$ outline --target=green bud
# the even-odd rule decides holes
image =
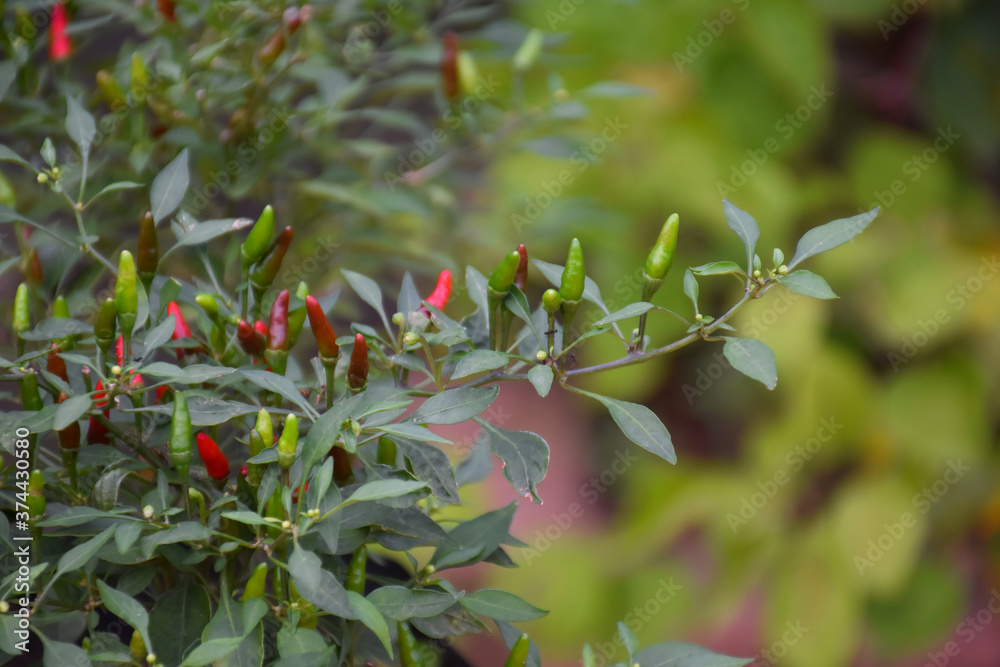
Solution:
[[[559,310],[562,302],[562,298],[558,290],[551,288],[543,292],[542,301],[543,307],[548,314],[553,314]]]

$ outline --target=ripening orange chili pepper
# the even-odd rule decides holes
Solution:
[[[69,381],[65,362],[58,354],[60,347],[56,344],[51,344],[47,359],[47,371],[67,382]]]
[[[369,370],[369,365],[367,343],[363,335],[358,333],[355,338],[355,342],[351,354],[347,375],[347,381],[348,387],[352,392],[357,393],[365,389],[367,382]]]
[[[339,347],[336,341],[336,333],[317,300],[312,296],[306,296],[305,300],[307,313],[316,342],[321,360],[336,360],[339,353]]]
[[[452,31],[447,31],[443,36],[443,52],[441,64],[441,69],[442,83],[445,96],[450,103],[458,97],[459,90],[459,86],[457,66],[457,61],[459,49],[457,35]]]

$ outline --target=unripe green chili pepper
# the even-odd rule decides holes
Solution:
[[[264,352],[264,356],[272,371],[280,375],[284,374],[286,368],[288,352],[289,322],[289,315],[288,311],[290,298],[288,290],[281,290],[273,302],[267,328],[268,333],[266,350]]]
[[[138,630],[134,630],[130,639],[129,648],[130,655],[134,661],[141,665],[145,663],[147,654],[147,650],[142,635]]]
[[[257,264],[250,276],[250,281],[255,293],[255,297],[259,303],[264,292],[272,284],[280,269],[281,264],[293,237],[293,231],[291,227],[285,227],[280,233],[270,250]]]
[[[241,247],[241,255],[243,270],[248,270],[250,266],[263,257],[271,242],[274,235],[274,216],[272,206],[266,205]]]
[[[659,288],[672,265],[677,242],[679,222],[679,217],[675,212],[665,222],[654,246],[648,256],[644,268],[643,276],[644,281],[642,300],[648,302]]]
[[[114,299],[108,297],[102,305],[96,317],[94,326],[95,338],[98,346],[106,357],[115,341],[117,310]]]
[[[543,46],[544,34],[541,30],[533,27],[528,33],[524,41],[516,52],[513,58],[512,64],[515,71],[522,72],[530,68],[533,63],[537,60]]]
[[[29,517],[34,518],[43,516],[46,510],[46,499],[44,493],[44,478],[41,470],[33,470],[29,476],[28,487],[28,494],[26,502],[28,510]]]
[[[277,444],[278,452],[277,458],[280,466],[286,470],[290,468],[294,462],[298,437],[298,427],[296,415],[290,414],[286,419],[282,432]]]
[[[29,295],[28,286],[24,283],[20,283],[17,288],[14,301],[13,318],[13,330],[19,339],[23,333],[27,332],[30,328],[30,316]]]
[[[495,299],[500,300],[506,295],[510,288],[514,283],[521,260],[521,254],[516,250],[507,254],[490,276],[488,282],[488,293],[490,297]]]
[[[187,480],[192,455],[191,450],[191,421],[184,392],[175,392],[169,449],[173,464],[182,480]]]
[[[398,643],[399,649],[401,667],[423,667],[424,663],[418,644],[408,624],[404,621],[398,621],[397,626]]]
[[[284,509],[281,500],[281,489],[277,487],[268,500],[265,507],[265,518],[272,518],[284,520],[285,516]],[[282,534],[282,529],[278,523],[268,522],[267,528],[267,532],[270,537],[276,539]],[[275,571],[275,576],[280,578],[280,569]],[[280,579],[275,578],[275,583]]]
[[[336,334],[331,324],[325,315],[318,301],[313,296],[306,296],[305,299],[307,312],[312,330],[317,343],[320,359],[324,366],[336,363],[339,352],[339,347],[336,342]]]
[[[366,570],[368,551],[366,544],[362,544],[357,547],[352,556],[348,569],[345,581],[345,588],[350,591],[363,595],[366,581]]]
[[[479,74],[474,57],[470,52],[461,49],[456,56],[456,69],[458,76],[461,91],[466,95],[471,95],[475,93],[480,86]]]
[[[575,237],[571,242],[568,254],[567,262],[563,270],[559,292],[562,300],[561,308],[564,328],[568,328],[578,309],[583,294],[585,283],[585,271],[581,244]]]
[[[60,295],[55,298],[53,305],[52,317],[55,318],[69,319],[70,316],[67,302],[64,296]]]
[[[383,436],[379,438],[377,452],[377,462],[384,465],[394,466],[397,458],[397,444],[387,436]]]
[[[195,301],[205,312],[208,317],[214,321],[219,317],[219,306],[214,296],[205,293],[201,293],[195,296]]]
[[[159,258],[158,240],[153,215],[147,211],[140,222],[136,263],[138,271],[138,275],[148,295],[152,281],[156,274],[158,268]]]
[[[200,518],[203,524],[207,524],[208,518],[208,514],[203,494],[199,490],[192,488],[188,488],[188,498],[197,504]]]
[[[291,349],[295,344],[303,328],[307,313],[304,304],[288,311],[288,336],[287,349]],[[296,289],[295,294],[296,298],[304,301],[309,294],[308,284],[301,280]]]
[[[254,428],[260,435],[264,443],[264,447],[270,447],[275,443],[273,432],[273,422],[269,414],[265,408],[260,408],[257,414]],[[261,452],[253,452],[251,448],[251,457]]]
[[[241,598],[242,602],[255,598],[263,597],[265,590],[266,578],[268,570],[267,562],[263,562],[258,564],[249,578]]]
[[[509,656],[503,667],[525,667],[529,653],[530,645],[530,640],[528,634],[521,634],[512,647]]]
[[[138,52],[133,52],[130,64],[130,91],[135,102],[140,105],[144,103],[148,95],[148,71],[140,53]]]
[[[347,383],[349,390],[353,393],[358,393],[362,391],[366,388],[369,371],[369,365],[367,343],[363,335],[358,333],[355,338],[355,342],[351,354],[347,375]]]
[[[110,71],[106,69],[102,69],[97,72],[96,77],[96,84],[106,104],[111,111],[116,112],[125,108],[127,104],[127,100],[124,92]]]
[[[35,412],[43,409],[43,403],[38,389],[37,376],[34,370],[29,369],[22,376],[20,382],[20,390],[22,402],[25,411]]]
[[[119,328],[127,343],[131,338],[131,334],[135,323],[138,305],[137,280],[136,266],[133,257],[129,251],[123,250],[120,254],[118,272],[115,290],[115,305],[117,309]]]
[[[246,478],[249,485],[255,490],[258,488],[267,466],[264,464],[250,463],[246,466],[247,470]],[[248,443],[250,452],[250,458],[252,458],[271,445],[266,443],[260,433],[255,428],[250,434]]]

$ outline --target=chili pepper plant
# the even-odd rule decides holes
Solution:
[[[490,456],[500,459],[507,482],[524,499],[540,503],[550,451],[539,435],[490,423],[482,416],[509,383],[527,382],[543,400],[555,385],[601,402],[634,445],[673,464],[677,455],[668,430],[648,407],[577,388],[576,377],[646,361],[693,343],[719,345],[734,368],[772,389],[777,381],[774,353],[760,341],[735,336],[727,322],[741,305],[779,288],[818,298],[835,297],[828,283],[799,264],[852,239],[874,220],[878,209],[816,227],[803,235],[789,260],[776,248],[767,267],[757,253],[758,223],[727,200],[722,215],[745,246],[745,256],[684,269],[683,288],[692,305],[687,312],[670,312],[652,301],[677,256],[678,216],[670,215],[645,260],[641,299],[609,313],[597,284],[585,275],[585,248],[573,238],[564,264],[529,258],[525,244],[503,255],[488,276],[471,265],[464,274],[466,299],[451,299],[452,276],[446,269],[424,299],[409,273],[396,287],[344,269],[343,278],[374,319],[348,322],[331,310],[328,286],[301,284],[293,293],[271,286],[295,233],[289,225],[277,231],[282,212],[266,206],[258,217],[168,225],[188,186],[186,167],[173,162],[151,182],[149,211],[136,211],[135,244],[106,269],[112,294],[88,316],[71,318],[55,296],[21,283],[14,298],[11,359],[2,359],[4,381],[18,384],[22,409],[5,415],[4,501],[14,514],[0,520],[6,558],[27,554],[0,586],[5,611],[0,649],[14,655],[38,641],[46,664],[257,665],[286,663],[433,665],[458,635],[497,629],[511,649],[510,665],[542,664],[537,648],[513,625],[547,613],[510,592],[459,589],[448,582],[447,571],[484,562],[510,567],[521,542],[509,532],[515,504],[458,523],[440,518],[441,507],[462,502],[462,488],[488,475]],[[184,279],[159,271],[161,255],[190,252],[232,237],[241,238],[239,270]],[[639,649],[628,627],[618,628],[632,664],[747,665],[679,641]],[[460,461],[448,456],[451,443],[430,427],[473,421],[485,436]],[[573,351],[598,335],[618,339],[622,356],[594,366],[577,366]],[[701,311],[699,280],[734,280],[732,307],[720,314]],[[655,321],[675,317],[688,327],[678,340],[661,340]],[[575,316],[583,300],[607,312],[596,322],[579,324]],[[67,126],[94,124],[82,105],[71,104]],[[85,132],[71,135],[81,153],[90,152]],[[45,229],[25,215],[9,214],[21,224]],[[583,664],[594,665],[594,653],[584,646]],[[6,156],[40,174],[27,158]],[[108,632],[109,617],[127,632]]]

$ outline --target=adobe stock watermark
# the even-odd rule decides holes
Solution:
[[[811,86],[809,95],[801,105],[777,121],[774,126],[776,136],[768,137],[759,148],[745,150],[748,158],[738,165],[732,165],[728,181],[717,181],[716,186],[721,197],[729,197],[745,184],[772,156],[780,151],[783,142],[790,140],[800,129],[813,118],[814,114],[821,109],[834,94],[825,84]]]
[[[959,656],[964,646],[972,643],[980,633],[988,627],[1000,612],[1000,591],[994,588],[991,592],[991,596],[984,607],[972,614],[967,615],[955,628],[955,633],[964,641],[964,645],[954,640],[950,640],[943,646],[941,651],[931,651],[927,653],[928,661],[921,667],[946,667],[951,664],[951,659]]]
[[[809,630],[800,620],[786,622],[784,631],[779,639],[753,656],[754,660],[748,667],[766,667],[778,664],[779,660],[786,655],[790,647],[795,646]]]
[[[863,577],[869,569],[873,567],[902,539],[906,532],[917,524],[916,515],[908,511],[900,515],[899,520],[892,523],[883,524],[884,532],[876,538],[868,540],[868,550],[863,554],[854,555],[853,561],[859,575]],[[962,463],[961,458],[953,461],[948,461],[948,468],[941,477],[932,484],[925,487],[911,498],[911,503],[916,511],[921,515],[927,514],[933,506],[947,494],[951,487],[961,481],[971,467]]]
[[[954,131],[952,126],[945,128],[938,128],[936,137],[932,143],[919,154],[914,155],[902,165],[901,169],[903,176],[907,176],[909,183],[916,183],[927,170],[939,159],[940,155],[949,150],[962,135]],[[866,208],[859,208],[857,212],[862,213],[877,206],[881,206],[883,210],[890,207],[909,190],[907,183],[903,178],[897,178],[890,183],[886,190],[877,190],[873,192],[874,201]]]
[[[637,634],[660,613],[664,606],[674,599],[678,593],[684,590],[684,586],[676,582],[671,576],[668,581],[662,578],[658,580],[658,586],[648,599],[641,604],[636,606],[623,617],[623,622],[633,634]],[[620,635],[616,633],[612,641],[604,642],[598,642],[594,645],[595,657],[595,667],[603,667],[612,663],[619,649],[625,650]]]
[[[734,24],[737,18],[737,12],[745,11],[750,4],[750,0],[732,0],[732,4],[736,6],[736,11],[730,8],[722,9],[716,18],[703,20],[702,25],[706,28],[694,35],[688,37],[687,42],[683,51],[674,51],[673,56],[673,62],[682,73],[685,65],[690,65],[697,59],[721,36],[728,26]]]
[[[575,501],[570,503],[563,512],[555,512],[550,515],[552,522],[543,529],[539,528],[534,531],[534,536],[528,540],[529,546],[523,550],[526,566],[544,553],[570,529],[575,522],[585,514],[587,506],[592,506],[640,459],[634,452],[634,448],[627,448],[616,451],[613,462],[598,475],[589,479],[579,487],[579,494],[587,504]]]
[[[777,469],[770,478],[757,482],[758,491],[741,498],[739,511],[727,513],[726,519],[734,534],[738,533],[739,529],[748,524],[777,494],[780,488],[788,484],[792,475],[802,470],[806,464],[820,452],[825,444],[829,443],[843,427],[833,416],[820,419],[820,426],[815,435],[809,438],[802,444],[795,447],[787,453],[784,459],[785,467]]]
[[[887,352],[887,359],[894,372],[898,373],[900,368],[908,363],[942,330],[945,325],[951,321],[952,315],[960,311],[984,288],[985,284],[993,279],[1000,270],[996,255],[989,258],[983,257],[977,270],[966,281],[956,284],[946,295],[946,301],[952,309],[938,308],[928,320],[919,319],[917,323],[918,328],[909,336],[903,336],[898,351]]]
[[[541,189],[534,197],[524,197],[525,204],[520,213],[512,213],[510,219],[518,232],[523,231],[524,227],[533,223],[539,218],[577,177],[599,161],[599,157],[606,152],[611,144],[615,143],[629,126],[617,116],[613,119],[606,118],[602,129],[598,135],[585,144],[581,144],[568,158],[574,169],[563,169],[551,180],[542,180]]]

